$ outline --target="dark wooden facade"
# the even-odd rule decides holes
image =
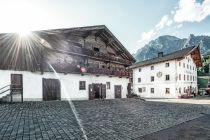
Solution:
[[[16,34],[11,33],[7,34],[0,34],[0,69],[5,70],[11,70],[30,71],[34,72],[40,71],[41,73],[54,71],[67,74],[68,73],[88,74],[105,75],[123,77],[129,77],[129,73],[125,68],[129,66],[136,60],[132,56],[123,46],[111,32],[103,25],[99,26],[95,26],[75,28],[38,31],[33,32],[25,38],[21,38]]]

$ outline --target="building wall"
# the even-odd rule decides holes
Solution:
[[[144,67],[141,67],[141,72],[139,72],[139,68],[137,68],[133,69],[133,84],[134,92],[142,97],[151,98],[177,98],[177,96],[175,92],[175,84],[176,78],[175,74],[176,70],[176,61],[174,60],[172,61],[167,61],[162,63],[158,63],[153,65],[149,65]],[[170,80],[168,81],[165,80],[165,75],[170,75]],[[170,88],[170,94],[166,94],[165,92],[166,88]],[[142,93],[139,92],[139,88],[145,88],[146,90],[147,91],[142,91]],[[162,76],[160,77],[157,76],[158,73],[162,72]],[[151,82],[151,76],[154,76],[154,82]],[[169,63],[169,67],[165,67],[165,63]],[[151,88],[154,88],[154,93],[151,93]],[[151,70],[151,66],[154,66],[154,70]],[[138,78],[141,78],[141,82],[138,82]]]
[[[182,96],[180,95],[187,94],[187,91],[188,93],[191,85],[192,89],[192,92],[193,90],[196,94],[198,89],[197,86],[197,71],[196,66],[192,59],[190,55],[181,60],[173,60],[146,66],[142,67],[141,68],[141,72],[139,72],[139,68],[137,68],[133,69],[133,86],[134,92],[142,97],[151,98],[178,98]],[[165,80],[165,75],[170,75],[170,80],[168,81]],[[170,94],[165,94],[166,88],[170,88]],[[161,78],[157,76],[160,71],[162,74]],[[154,76],[154,82],[151,82],[151,76]],[[154,93],[151,93],[151,88],[154,88]],[[166,63],[169,63],[169,67],[165,67]],[[151,70],[151,66],[154,66],[154,70]],[[138,82],[138,78],[141,78],[141,82]],[[139,91],[139,88],[142,88],[142,92]],[[179,75],[181,75],[181,79],[180,80]],[[184,78],[184,74],[185,76],[185,81]],[[146,89],[146,91],[143,90]],[[189,77],[188,79],[186,78]]]
[[[106,84],[106,82],[110,82],[111,88],[106,90],[106,98],[109,99],[114,99],[114,85],[122,85],[122,98],[126,98],[127,90],[127,84],[129,83],[129,79],[127,78],[112,77],[106,76],[98,76],[98,77],[94,75],[85,75],[83,76],[79,74],[62,74],[60,73],[56,75],[55,73],[51,73],[47,72],[42,75],[42,74],[34,72],[20,71],[4,70],[0,70],[0,88],[11,83],[11,74],[22,74],[23,76],[23,97],[24,101],[33,101],[31,100],[38,101],[42,101],[42,78],[49,78],[60,79],[61,83],[61,96],[62,100],[69,99],[69,98],[73,100],[88,100],[89,98],[89,93],[88,85],[94,83],[99,83]],[[86,90],[79,90],[79,81],[86,81]],[[3,96],[1,94],[0,98]]]
[[[186,94],[187,91],[186,91],[191,85],[193,89],[191,90],[194,91],[196,94],[198,90],[197,83],[197,69],[195,63],[193,61],[192,57],[189,55],[183,59],[179,61],[177,61],[177,78],[176,91],[178,95],[181,95]],[[190,78],[188,79],[187,80],[187,75]],[[184,78],[184,74],[185,76],[185,81]],[[181,78],[180,80],[180,76],[181,74]],[[185,92],[184,90],[185,87]],[[180,88],[182,89],[179,89]]]

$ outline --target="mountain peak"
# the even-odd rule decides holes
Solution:
[[[181,39],[175,36],[167,35],[160,36],[154,40],[151,41],[142,48],[138,50],[136,54],[133,56],[138,60],[136,61],[140,61],[157,57],[158,52],[162,52],[165,54],[171,53],[178,50],[200,44],[202,41],[202,46],[200,47],[202,55],[203,54],[210,53],[210,37],[208,36],[196,36],[192,34],[191,33],[188,39]]]
[[[194,34],[190,34],[190,38],[191,38],[196,36]]]

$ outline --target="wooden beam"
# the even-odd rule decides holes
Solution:
[[[85,39],[92,33],[91,31],[87,31],[86,33],[81,36]]]
[[[97,38],[101,36],[101,34],[105,31],[103,30],[99,30],[99,31],[95,33],[95,40],[96,42]]]

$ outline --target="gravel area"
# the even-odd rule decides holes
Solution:
[[[82,101],[75,101],[73,102],[78,113],[78,116],[81,121],[88,139],[108,139],[106,140],[115,139],[135,139],[147,134],[167,128],[198,117],[203,115],[199,113],[206,113],[208,110],[205,106],[198,105],[152,102],[146,102],[136,99],[116,99],[114,100],[104,100]],[[82,132],[67,101],[55,101],[53,102],[29,102],[9,104],[0,104],[0,139],[71,139],[84,139]]]

